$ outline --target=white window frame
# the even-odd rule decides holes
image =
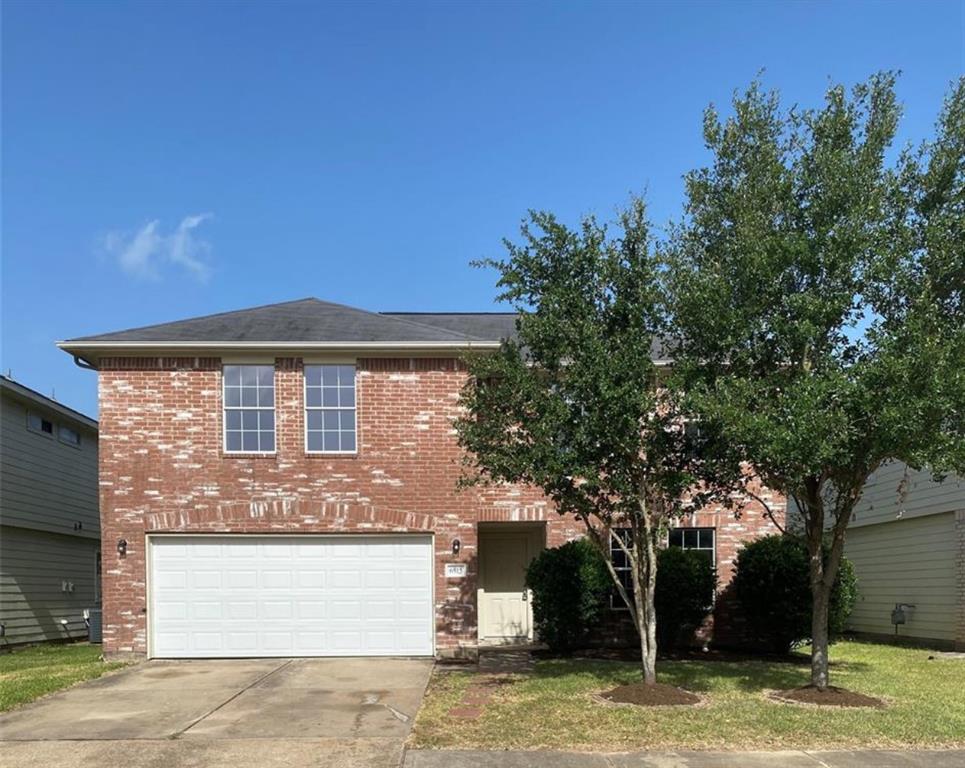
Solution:
[[[613,585],[610,591],[610,609],[616,611],[630,611],[623,598]],[[611,564],[614,551],[619,550],[619,546],[613,539],[623,531],[630,531],[629,527],[611,528],[609,543]],[[615,572],[620,573],[630,573],[629,595],[633,590],[632,579],[632,564],[620,567],[613,566]],[[629,547],[630,542],[626,540],[625,544]]]
[[[302,371],[303,397],[303,432],[304,450],[306,455],[353,456],[358,454],[359,444],[358,435],[359,431],[358,414],[359,394],[358,389],[358,364],[354,361],[303,361]],[[330,410],[339,411],[348,409],[341,406],[308,406],[307,397],[308,390],[307,377],[304,372],[306,367],[322,367],[324,366],[351,366],[354,372],[353,377],[353,389],[355,404],[352,409],[354,413],[354,428],[355,450],[310,450],[308,443],[309,432],[308,423],[308,411],[323,411]]]
[[[225,455],[272,456],[276,455],[278,447],[277,394],[276,378],[277,372],[274,363],[258,362],[232,362],[228,363],[222,362],[221,370],[222,388],[221,416],[222,424],[222,450]],[[226,382],[224,370],[228,365],[238,367],[272,367],[272,375],[273,406],[269,407],[255,406],[227,406],[226,389]],[[229,450],[227,443],[227,414],[228,410],[239,411],[272,411],[274,418],[273,434],[274,438],[274,450],[270,451],[234,450]]]
[[[671,531],[683,531],[682,536],[686,538],[686,531],[690,530],[698,532],[698,547],[688,547],[682,544],[680,546],[681,549],[692,551],[696,551],[711,552],[711,563],[716,568],[717,564],[716,553],[717,535],[717,531],[716,527],[708,526],[678,526]],[[699,546],[699,542],[700,532],[711,532],[712,540],[712,545],[710,548]],[[667,542],[667,547],[671,547],[670,540],[670,531],[668,531]]]

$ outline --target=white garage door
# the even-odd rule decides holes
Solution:
[[[429,655],[433,654],[432,553],[430,536],[307,536],[158,536],[150,538],[150,655],[171,658],[206,657],[405,655]]]

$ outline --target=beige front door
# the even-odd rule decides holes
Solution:
[[[542,545],[542,533],[539,529],[526,528],[518,531],[497,530],[481,532],[479,541],[480,573],[480,587],[478,591],[479,621],[479,638],[482,643],[496,643],[527,642],[533,639],[531,600],[529,592],[525,586],[525,570]]]

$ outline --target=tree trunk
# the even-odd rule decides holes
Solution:
[[[654,604],[654,581],[648,576],[651,572],[655,573],[656,565],[655,561],[648,567],[645,554],[640,560],[640,572],[635,585],[634,598],[636,610],[637,628],[640,640],[641,652],[642,678],[645,684],[656,684],[656,653],[657,649],[656,634],[656,620]]]
[[[654,528],[648,501],[642,493],[639,505],[639,514],[632,524],[634,552],[633,563],[635,613],[641,646],[641,659],[643,680],[646,685],[656,684],[656,658],[657,652],[655,598],[657,559],[656,529]]]
[[[821,690],[826,689],[829,682],[828,659],[829,637],[829,615],[830,589],[824,587],[823,578],[816,585],[812,571],[812,633],[811,670],[811,685]]]
[[[812,608],[811,632],[812,640],[811,663],[811,685],[823,691],[829,684],[829,619],[831,594],[843,554],[845,533],[855,501],[860,497],[860,486],[835,504],[835,519],[830,531],[832,539],[828,558],[825,562],[823,549],[825,508],[819,485],[815,485],[807,495],[807,515],[806,528]]]

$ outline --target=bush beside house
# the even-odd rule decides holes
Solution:
[[[602,556],[588,540],[583,539],[543,550],[531,563],[527,571],[527,586],[533,591],[533,615],[538,637],[554,651],[565,652],[595,644],[600,626],[607,623],[613,585]],[[712,609],[716,582],[716,570],[704,553],[672,547],[659,551],[655,601],[657,617],[658,646],[669,651],[703,622]],[[613,594],[613,605],[619,607],[621,598]],[[630,632],[631,623],[619,623],[620,627]]]
[[[774,534],[749,542],[739,551],[735,564],[735,575],[732,583],[738,602],[752,633],[777,653],[787,653],[796,646],[810,640],[811,616],[811,592],[809,578],[809,561],[806,543],[798,536]],[[831,592],[829,626],[832,642],[844,630],[847,619],[857,600],[857,583],[852,564],[844,557]],[[828,557],[828,547],[823,555]]]

